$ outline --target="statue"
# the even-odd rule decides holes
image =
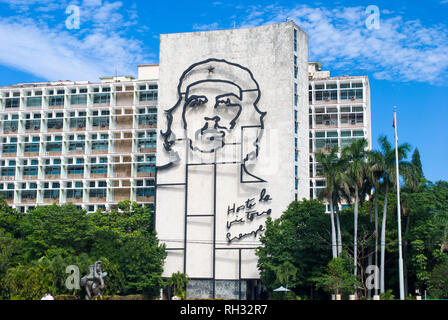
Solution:
[[[101,299],[102,291],[104,288],[104,277],[107,276],[107,272],[102,272],[102,261],[98,261],[93,265],[89,266],[89,274],[81,278],[81,287],[85,287],[86,293],[86,300],[92,300],[92,297],[96,297],[97,300]]]

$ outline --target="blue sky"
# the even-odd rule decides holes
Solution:
[[[352,75],[369,75],[372,94],[372,115],[374,148],[379,135],[384,134],[393,142],[393,106],[398,105],[400,142],[407,142],[420,150],[426,176],[431,181],[448,180],[448,6],[448,0],[340,1],[212,1],[128,1],[80,0],[76,1],[54,0],[0,0],[0,85],[48,80],[85,80],[98,81],[99,77],[115,74],[136,75],[138,64],[158,62],[158,40],[161,33],[186,32],[258,26],[293,19],[309,36],[310,61],[322,61],[324,70],[330,70],[333,76]],[[80,29],[69,29],[66,25],[68,5],[77,5],[80,9]],[[376,5],[380,11],[379,29],[368,29],[365,24],[368,15],[365,9],[370,5]]]

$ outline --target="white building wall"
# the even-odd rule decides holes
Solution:
[[[182,73],[192,65],[211,58],[222,59],[249,69],[259,85],[261,95],[257,107],[265,113],[263,135],[260,141],[258,158],[246,165],[250,173],[266,181],[255,183],[240,183],[241,153],[246,154],[248,146],[260,132],[258,128],[244,129],[243,152],[241,152],[241,125],[255,126],[260,124],[260,116],[248,100],[254,101],[258,95],[256,91],[243,93],[242,111],[234,129],[226,135],[225,139],[237,144],[228,145],[216,152],[216,156],[191,150],[185,139],[192,136],[191,127],[201,128],[203,123],[190,123],[186,133],[183,129],[182,113],[185,96],[173,113],[172,128],[178,141],[172,146],[172,154],[178,154],[179,162],[168,169],[158,170],[157,177],[156,212],[156,227],[160,240],[166,244],[169,251],[163,276],[168,277],[175,271],[186,272],[190,278],[223,280],[258,279],[257,261],[253,248],[259,246],[259,231],[255,238],[252,234],[229,243],[229,239],[250,233],[264,227],[267,214],[248,220],[246,212],[254,210],[260,214],[269,210],[271,218],[278,218],[295,198],[294,97],[294,66],[293,29],[298,29],[298,74],[299,156],[300,187],[298,195],[300,199],[309,197],[308,154],[308,121],[307,36],[293,22],[247,29],[162,35],[160,45],[160,67],[158,127],[163,133],[167,127],[165,110],[171,109],[178,101],[177,89]],[[223,62],[212,61],[188,73],[183,82],[220,78],[232,79],[244,89],[254,89],[247,72]],[[164,166],[175,158],[167,152],[159,135],[157,147],[157,166]],[[256,205],[252,209],[228,214],[229,207],[244,205],[251,198]],[[258,202],[263,188],[272,199],[264,202]],[[186,170],[186,163],[214,163],[216,159],[219,164],[215,165],[189,166]],[[196,94],[216,95],[210,89],[202,88]],[[243,219],[227,229],[227,222]],[[253,180],[252,176],[244,175],[243,180]],[[224,92],[229,84],[221,83]],[[208,74],[204,68],[213,68]],[[241,265],[238,257],[241,248]],[[192,112],[186,108],[187,117]],[[205,105],[213,111],[213,106]]]

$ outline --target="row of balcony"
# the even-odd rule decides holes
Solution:
[[[157,119],[155,115],[140,115],[138,116],[128,116],[118,117],[114,116],[108,117],[79,117],[73,118],[43,119],[38,118],[36,119],[7,120],[0,122],[3,134],[13,134],[34,133],[47,132],[90,131],[126,130],[127,129],[131,130],[146,129],[157,129]]]

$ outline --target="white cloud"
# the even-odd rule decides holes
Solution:
[[[65,25],[66,14],[64,9],[59,16],[54,16],[55,24],[49,25],[43,14],[36,14],[24,16],[20,15],[7,18],[0,18],[0,39],[9,45],[0,46],[0,63],[21,70],[48,80],[58,80],[62,79],[98,81],[99,77],[115,74],[115,67],[119,74],[136,75],[136,65],[141,63],[154,62],[155,55],[146,53],[142,42],[129,36],[126,29],[129,25],[127,17],[122,12],[122,2],[105,2],[103,5],[91,11],[85,10],[85,6],[81,7],[81,28],[77,30],[66,30]],[[84,5],[96,6],[98,1],[84,1]],[[131,12],[133,19],[137,19],[135,12]],[[13,0],[16,4],[21,0]]]
[[[215,23],[207,24],[197,24],[193,25],[193,28],[194,30],[203,31],[217,30],[219,25],[218,24],[216,21]]]
[[[351,71],[355,70],[373,72],[375,77],[383,79],[391,79],[403,81],[434,82],[448,79],[448,34],[446,25],[423,26],[419,20],[407,21],[400,16],[380,16],[380,30],[368,30],[365,23],[368,16],[364,7],[350,7],[330,9],[312,7],[304,5],[291,9],[280,7],[273,7],[266,9],[259,7],[250,8],[241,26],[246,27],[282,22],[288,18],[294,20],[309,36],[310,60],[318,60],[327,63],[327,68]]]

